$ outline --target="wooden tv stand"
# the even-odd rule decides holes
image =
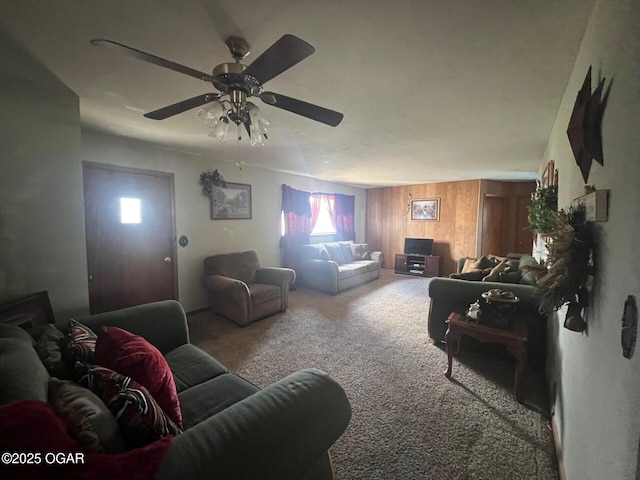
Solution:
[[[407,254],[396,254],[394,272],[399,274],[403,274],[430,277],[435,277],[439,276],[440,270],[440,256],[431,256]]]

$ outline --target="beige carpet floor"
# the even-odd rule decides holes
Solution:
[[[290,305],[287,311],[242,328],[207,311],[192,315],[189,320],[192,342],[218,359],[230,369],[260,386],[265,386],[301,368],[320,367],[338,380],[348,394],[353,410],[353,417],[347,429],[331,450],[337,480],[366,479],[370,480],[445,479],[557,479],[557,469],[547,411],[543,372],[527,368],[523,382],[524,404],[517,403],[512,396],[514,364],[508,357],[490,356],[463,350],[454,360],[452,380],[445,379],[446,354],[443,348],[430,344],[427,333],[428,279],[394,274],[384,269],[380,279],[334,296],[302,287],[290,293]]]

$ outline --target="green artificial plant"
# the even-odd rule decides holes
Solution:
[[[553,215],[557,210],[557,199],[558,189],[556,184],[551,186],[539,188],[532,194],[532,201],[529,207],[529,230],[535,234],[545,234],[551,231],[554,225]]]

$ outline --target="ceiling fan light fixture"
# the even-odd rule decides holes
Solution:
[[[271,124],[263,116],[259,108],[254,104],[250,102],[247,102],[247,106],[250,123],[249,129],[250,143],[253,146],[257,144],[263,145],[266,143],[267,135],[267,127]]]
[[[221,117],[225,115],[225,108],[222,102],[218,101],[214,101],[205,107],[200,108],[197,113],[198,116],[203,122],[207,127],[213,129],[219,121]]]
[[[229,124],[229,119],[225,116],[219,119],[219,120],[211,130],[209,134],[212,137],[223,143],[227,142],[227,132]]]

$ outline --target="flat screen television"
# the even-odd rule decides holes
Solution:
[[[404,247],[404,254],[409,254],[431,256],[433,253],[433,239],[419,238],[405,238]]]

